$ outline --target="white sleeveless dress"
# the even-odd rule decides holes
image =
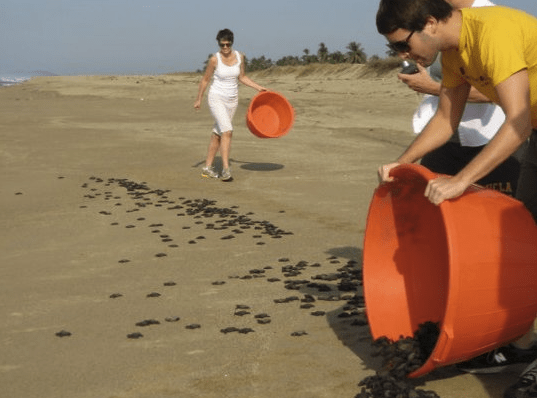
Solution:
[[[220,135],[225,132],[233,131],[232,120],[238,105],[238,79],[240,72],[241,57],[239,52],[235,51],[237,61],[231,66],[225,65],[222,61],[220,52],[216,53],[217,60],[217,66],[215,70],[212,83],[208,93],[208,100],[209,108],[215,120],[213,129],[213,133]]]

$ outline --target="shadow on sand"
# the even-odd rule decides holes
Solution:
[[[240,164],[239,168],[250,171],[263,172],[270,172],[280,170],[284,168],[285,166],[281,164],[274,163],[254,162],[249,162],[241,161],[234,159],[230,159],[230,165],[232,166],[235,164]],[[216,157],[213,164],[214,167],[217,171],[222,170],[222,161],[221,157]],[[191,167],[197,168],[205,164],[204,160],[198,162]]]
[[[382,362],[382,358],[372,356],[373,349],[372,344],[372,337],[368,326],[358,326],[352,325],[353,317],[340,317],[348,305],[347,301],[342,303],[341,307],[326,313],[326,317],[328,324],[342,344],[353,352],[364,363],[364,370],[370,370],[375,371],[380,370]],[[348,246],[349,247],[338,247],[327,250],[326,253],[340,258],[344,258],[350,261],[346,266],[349,271],[359,274],[362,268],[362,257],[363,253],[361,248]],[[425,376],[410,380],[415,387],[427,389],[424,384],[431,381],[450,379],[461,375],[461,372],[453,365],[434,370]],[[494,398],[499,398],[503,397],[503,391],[505,387],[505,376],[498,378],[498,375],[483,375],[480,379],[490,396]],[[315,295],[317,298],[327,294],[320,293],[314,289],[305,289],[302,293]],[[345,292],[338,292],[338,284],[329,284],[332,294],[344,295]],[[362,286],[358,286],[356,291],[348,292],[359,296],[363,296],[363,291]],[[352,267],[348,265],[353,263]]]

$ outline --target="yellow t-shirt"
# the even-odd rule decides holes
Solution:
[[[443,85],[449,88],[455,87],[465,82],[469,83],[494,102],[498,103],[498,96],[495,90],[496,86],[520,70],[527,69],[530,81],[531,110],[532,124],[533,128],[537,128],[537,18],[522,11],[500,6],[462,9],[462,25],[459,43],[459,48],[443,52]]]

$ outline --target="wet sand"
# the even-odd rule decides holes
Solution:
[[[213,124],[205,102],[201,111],[192,109],[200,75],[60,77],[39,77],[23,84],[0,89],[0,184],[1,229],[0,306],[0,374],[1,396],[16,398],[244,397],[353,398],[359,391],[358,382],[378,369],[379,359],[371,357],[371,340],[367,326],[355,325],[357,316],[341,317],[349,300],[361,291],[338,291],[339,279],[311,279],[322,274],[329,275],[359,269],[367,210],[376,183],[376,167],[395,158],[411,140],[410,117],[420,98],[396,80],[394,75],[363,74],[363,68],[333,66],[306,73],[302,68],[250,75],[261,84],[283,93],[297,109],[294,129],[281,139],[259,139],[248,132],[243,119],[254,90],[241,86],[231,157],[234,180],[228,183],[199,177]],[[443,397],[501,397],[504,389],[516,379],[517,373],[476,377],[447,366],[416,381],[420,388],[433,390]],[[313,307],[301,308],[305,294],[314,297]],[[314,282],[324,285],[323,289],[306,284]],[[56,336],[59,331],[71,333],[67,337]],[[290,286],[286,280],[304,281]],[[243,329],[224,334],[226,328]]]

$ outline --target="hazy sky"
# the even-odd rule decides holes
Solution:
[[[305,48],[316,54],[320,42],[324,42],[330,52],[338,50],[344,52],[351,41],[361,43],[367,55],[385,56],[385,39],[376,32],[375,17],[378,0],[270,0],[265,2],[257,0],[189,0],[0,0],[0,73],[44,70],[58,74],[128,74],[133,73],[152,74],[179,71],[194,71],[201,68],[208,55],[218,50],[215,37],[219,29],[228,28],[235,32],[235,48],[245,53],[249,59],[263,55],[275,61],[286,55],[302,55]],[[537,16],[537,0],[497,0],[497,3],[524,10]]]

